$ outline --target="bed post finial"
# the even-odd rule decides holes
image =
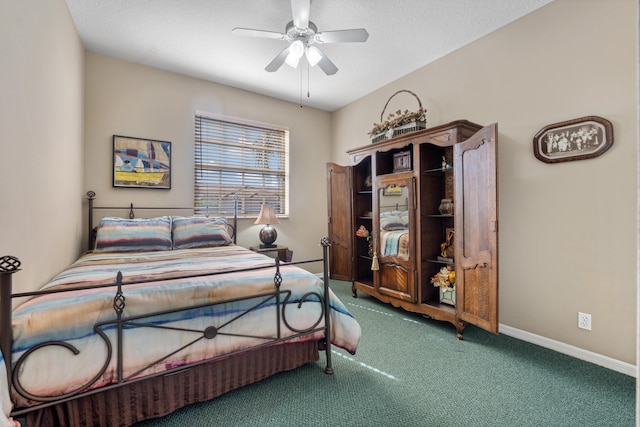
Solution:
[[[21,264],[20,260],[13,256],[3,256],[0,260],[0,274],[4,275],[5,273],[11,274],[18,271]]]
[[[7,255],[0,258],[0,346],[5,364],[8,384],[12,384],[12,378],[11,374],[12,370],[11,362],[12,336],[11,316],[12,314],[11,305],[12,285],[12,274],[20,270],[21,263],[17,257]]]

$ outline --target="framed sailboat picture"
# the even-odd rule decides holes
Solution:
[[[113,135],[113,187],[144,188],[171,189],[171,142],[124,136]]]

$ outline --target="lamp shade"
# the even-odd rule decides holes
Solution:
[[[285,60],[286,63],[293,68],[297,68],[300,59],[304,53],[304,46],[301,40],[297,40],[290,44],[289,52]]]
[[[319,49],[315,46],[310,46],[306,48],[305,53],[308,61],[311,67],[312,67],[318,64],[323,57],[323,55]]]
[[[267,204],[263,204],[260,212],[254,224],[264,224],[268,225],[273,224],[280,224],[280,222],[277,218],[274,211],[272,206]]]

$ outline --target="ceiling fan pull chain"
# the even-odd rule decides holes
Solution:
[[[303,103],[302,104],[303,93],[303,75],[302,66],[300,69],[300,91],[299,100],[300,106],[302,109]]]

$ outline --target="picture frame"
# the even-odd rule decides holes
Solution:
[[[403,189],[404,187],[394,183],[386,186],[382,188],[382,195],[385,196],[401,196],[403,193]]]
[[[171,189],[171,142],[158,140],[118,135],[113,135],[113,182],[113,187],[134,188],[165,189]]]
[[[607,151],[613,145],[613,128],[611,122],[601,117],[595,116],[584,117],[553,124],[544,127],[533,137],[533,149],[535,157],[539,160],[546,163],[554,163],[595,158]]]

